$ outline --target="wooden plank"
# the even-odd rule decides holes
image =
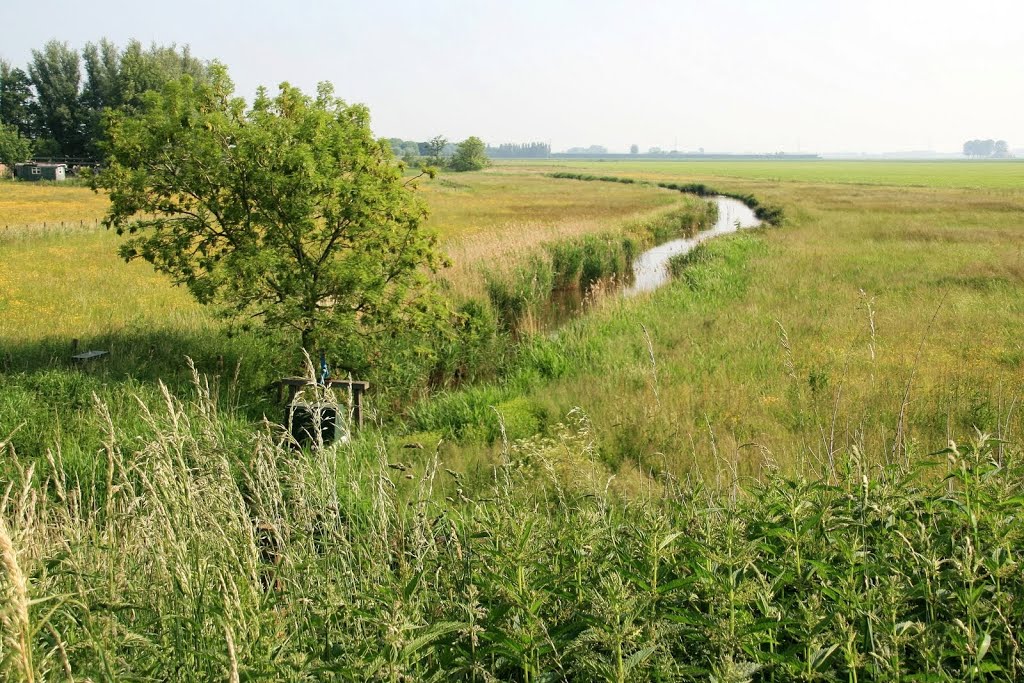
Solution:
[[[73,355],[71,357],[74,361],[82,362],[106,356],[110,352],[103,350],[92,350]]]

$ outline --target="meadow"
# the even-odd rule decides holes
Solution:
[[[281,412],[269,387],[285,369],[260,334],[230,330],[143,264],[118,262],[115,235],[87,224],[101,215],[104,200],[84,189],[0,183],[0,302],[0,591],[0,671],[13,680],[252,680],[780,681],[1015,680],[1021,676],[1021,467],[1019,394],[1024,366],[1024,182],[1024,164],[1007,162],[559,162],[503,163],[483,173],[442,175],[422,188],[453,266],[441,275],[443,292],[470,314],[467,336],[441,354],[444,381],[412,381],[425,367],[413,364],[374,376],[370,427],[351,443],[296,452],[272,424]],[[595,273],[614,273],[635,244],[694,230],[707,219],[701,200],[649,185],[549,177],[553,172],[707,186],[782,208],[783,222],[708,242],[672,264],[673,280],[655,292],[624,300],[608,280],[582,278],[578,265],[601,254]],[[516,281],[543,282],[544,297],[556,293],[571,261],[573,286],[585,289],[581,312],[555,325],[503,316]],[[112,351],[112,358],[81,368],[68,362],[71,338]]]
[[[913,163],[880,165],[882,178],[896,176],[925,187],[861,183],[870,168],[854,162],[842,182],[766,181],[763,164],[742,162],[725,169],[711,162],[641,165],[631,162],[593,162],[574,166],[552,163],[514,166],[522,172],[571,172],[635,178],[656,182],[704,182],[728,192],[752,195],[785,208],[785,227],[744,234],[711,243],[695,253],[674,284],[636,301],[613,298],[533,349],[543,362],[495,390],[479,390],[482,402],[511,401],[549,419],[581,406],[601,433],[602,454],[611,465],[667,470],[680,477],[693,467],[714,469],[724,459],[745,474],[756,474],[767,458],[794,472],[830,465],[839,452],[855,450],[881,462],[912,458],[941,448],[951,439],[972,438],[976,429],[1008,439],[1021,431],[1017,406],[1022,368],[1022,253],[1020,247],[1024,198],[1021,188],[1011,189],[1021,164],[931,165]],[[419,428],[457,434],[461,421],[483,414],[472,393],[449,397],[452,410],[436,399],[424,408]],[[803,177],[817,162],[776,163],[771,170],[778,177]],[[825,162],[825,178],[838,173],[836,164]],[[984,187],[940,187],[959,183]],[[581,187],[594,183],[564,180]]]

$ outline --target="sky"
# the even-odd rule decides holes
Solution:
[[[439,134],[456,141],[475,134],[489,143],[546,141],[556,150],[598,144],[623,152],[631,146],[738,153],[811,152],[959,151],[965,139],[1006,139],[1012,148],[1024,147],[1024,0],[662,0],[417,0],[267,2],[68,0],[29,3],[3,0],[0,9],[0,58],[22,67],[47,40],[57,39],[77,48],[105,36],[121,46],[132,38],[148,43],[190,45],[195,56],[225,62],[240,94],[250,98],[260,84],[273,89],[284,80],[313,93],[318,81],[331,81],[342,99],[368,105],[377,135],[422,141]]]

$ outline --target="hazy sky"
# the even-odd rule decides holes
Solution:
[[[332,80],[341,98],[369,105],[377,134],[422,140],[440,133],[454,140],[476,134],[489,142],[546,140],[556,149],[602,143],[613,151],[625,151],[633,143],[670,149],[742,152],[959,150],[966,138],[1008,139],[1011,147],[1024,147],[1024,0],[759,0],[419,1],[331,2],[324,0],[223,2],[188,0],[156,3],[114,0],[27,2],[4,0],[0,13],[0,57],[22,67],[44,42],[54,37],[78,48],[105,35],[120,45],[133,37],[145,42],[189,44],[197,56],[226,62],[240,92],[249,98],[257,86],[289,81],[311,91],[319,80]]]

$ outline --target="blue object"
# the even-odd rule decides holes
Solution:
[[[326,360],[325,353],[322,351],[320,355],[320,377],[319,382],[322,386],[326,386],[328,380],[330,376],[329,369]]]

